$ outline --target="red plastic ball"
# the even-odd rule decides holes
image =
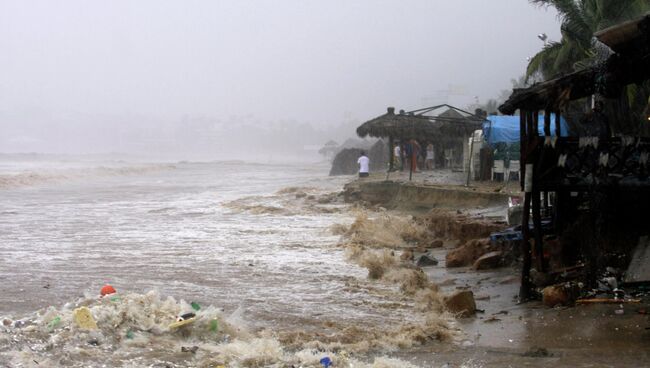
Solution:
[[[108,285],[106,285],[102,287],[100,292],[101,296],[104,296],[116,293],[116,291],[113,286],[106,284]]]

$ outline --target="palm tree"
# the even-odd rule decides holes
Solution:
[[[535,5],[555,8],[561,21],[561,40],[549,43],[529,61],[526,73],[526,78],[536,80],[547,80],[592,66],[603,61],[608,57],[610,52],[608,48],[600,43],[593,37],[593,33],[624,21],[636,18],[650,11],[650,0],[528,0]],[[612,127],[615,132],[622,133],[650,133],[648,124],[639,125],[643,109],[650,93],[650,82],[628,85],[618,100],[609,101],[606,106],[613,118]],[[578,113],[583,109],[577,101],[570,109]]]
[[[595,32],[626,20],[630,20],[650,11],[650,0],[528,0],[535,5],[555,8],[561,21],[561,40],[556,42],[549,42],[544,49],[534,56],[529,62],[526,74],[527,78],[538,76],[545,80],[585,68],[599,61],[602,57],[603,52],[593,37]]]

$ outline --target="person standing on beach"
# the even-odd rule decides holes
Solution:
[[[400,171],[402,170],[402,166],[401,151],[400,144],[396,144],[394,148],[393,155],[394,156],[393,159],[395,167],[395,169],[399,169]]]
[[[427,170],[433,170],[434,163],[434,148],[431,142],[427,145],[426,154],[425,165]]]
[[[358,160],[359,168],[359,177],[361,178],[370,176],[369,175],[369,163],[370,161],[368,157],[366,156],[364,151],[361,151],[360,156]]]

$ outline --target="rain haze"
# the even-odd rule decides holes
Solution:
[[[512,88],[509,81],[523,74],[528,58],[544,46],[536,36],[544,31],[552,39],[559,39],[559,26],[555,10],[536,7],[525,1],[366,1],[122,1],[100,2],[76,1],[4,1],[0,2],[0,65],[0,152],[95,153],[161,153],[177,158],[219,159],[276,153],[303,155],[306,147],[318,147],[330,139],[342,140],[354,136],[355,125],[385,112],[387,105],[409,110],[446,102],[463,108],[498,96],[502,90]]]
[[[342,368],[639,367],[650,357],[650,231],[647,225],[650,183],[650,0],[110,0],[0,0],[0,367],[269,367]]]

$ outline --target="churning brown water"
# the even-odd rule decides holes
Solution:
[[[0,207],[0,295],[0,312],[5,324],[0,335],[0,363],[10,366],[265,366],[319,366],[319,360],[327,355],[340,366],[409,367],[410,363],[385,357],[386,353],[434,338],[448,323],[441,315],[418,313],[415,300],[401,292],[399,283],[369,281],[367,268],[346,258],[346,249],[332,225],[348,227],[357,215],[334,194],[349,177],[328,178],[326,165],[280,165],[231,162],[157,164],[114,162],[67,162],[3,162]],[[87,304],[100,328],[90,332],[79,330],[72,320],[72,309]],[[202,306],[192,327],[178,332],[167,327],[178,315],[191,310],[190,301]],[[108,282],[118,290],[119,298],[98,299],[99,289]],[[183,347],[199,346],[195,352],[182,352]],[[220,327],[210,329],[213,319]],[[363,354],[373,350],[371,358]]]

